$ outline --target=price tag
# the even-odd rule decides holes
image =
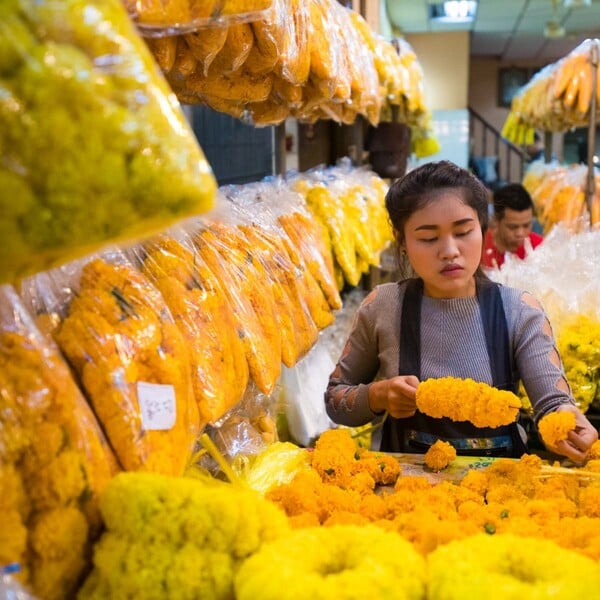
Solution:
[[[175,391],[172,385],[155,384],[144,382],[137,382],[137,392],[141,415],[142,425],[145,430],[168,430],[172,428],[176,421],[176,404]]]

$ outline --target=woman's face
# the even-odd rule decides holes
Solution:
[[[425,294],[431,297],[442,298],[454,298],[475,295],[475,282],[473,276],[480,263],[482,250],[482,238],[481,225],[476,211],[464,203],[461,191],[454,189],[440,190],[424,207],[414,212],[407,221],[404,228],[404,241],[402,245],[415,272],[423,279]]]

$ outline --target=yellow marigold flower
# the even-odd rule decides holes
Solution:
[[[91,409],[83,397],[64,360],[39,332],[14,292],[5,287],[0,292],[2,308],[10,307],[10,312],[3,312],[0,324],[0,416],[2,435],[0,454],[0,480],[2,516],[0,547],[0,562],[20,562],[22,567],[20,578],[39,598],[64,598],[72,594],[89,557],[89,544],[100,524],[97,502],[99,494],[116,469],[116,462],[102,435]]]
[[[232,597],[233,585],[234,561],[229,553],[208,548],[202,548],[193,543],[188,543],[178,549],[169,544],[147,544],[108,533],[100,541],[95,548],[94,558],[95,570],[85,583],[78,597],[86,600],[114,597],[147,599],[172,598],[192,599],[209,598],[217,600],[225,600]]]
[[[254,491],[233,489],[228,485],[215,487],[203,485],[199,480],[167,477],[156,474],[136,473],[121,473],[111,481],[101,498],[100,507],[108,530],[123,537],[129,537],[141,542],[156,543],[165,542],[179,547],[188,542],[230,552],[236,557],[241,557],[252,552],[262,541],[274,538],[287,529],[285,516],[279,509],[264,500]]]
[[[600,488],[599,484],[594,486],[590,486],[580,491],[579,500],[579,510],[581,515],[591,517],[600,518]]]
[[[44,469],[37,473],[32,470],[27,472],[26,481],[34,507],[39,510],[55,506],[65,505],[78,499],[86,488],[86,484],[83,467],[85,463],[81,454],[76,451],[68,450],[61,453]]]
[[[0,564],[21,563],[25,554],[27,546],[27,530],[18,511],[14,509],[4,509],[0,511]]]
[[[421,600],[425,592],[425,562],[406,540],[392,532],[387,532],[372,526],[337,525],[330,527],[297,530],[282,539],[266,545],[243,563],[235,577],[235,591],[237,600],[248,600],[258,598],[284,600],[298,598],[298,585],[302,588],[302,597],[341,600],[353,598],[404,598],[408,600]]]
[[[462,379],[451,377],[444,377],[437,379],[429,379],[420,383],[417,388],[416,397],[417,408],[423,413],[436,418],[447,417],[455,421],[469,421],[478,427],[496,427],[514,422],[517,416],[521,403],[518,397],[511,392],[494,388],[486,384],[469,379]]]
[[[597,440],[591,447],[588,452],[587,457],[588,460],[596,459],[600,459],[600,440]]]
[[[484,496],[488,486],[488,477],[485,471],[470,469],[462,479],[460,485],[476,493],[481,496]]]
[[[440,471],[446,468],[457,456],[455,448],[449,443],[438,439],[427,451],[424,456],[424,461],[426,466],[433,471]]]
[[[88,526],[84,515],[74,507],[62,507],[42,512],[39,517],[35,519],[30,532],[30,545],[36,555],[44,560],[56,560],[81,554],[87,540]]]
[[[591,590],[600,590],[600,566],[593,561],[572,551],[560,547],[550,540],[526,538],[507,534],[481,534],[440,546],[428,557],[428,599],[433,600],[457,600],[472,597],[480,597],[488,600],[514,598],[546,598],[555,597],[564,600],[578,599],[588,596]]]
[[[101,508],[107,530],[96,548],[94,559],[95,568],[80,594],[80,598],[210,598],[226,600],[231,598],[234,569],[240,560],[255,553],[262,545],[290,531],[286,517],[279,509],[252,490],[236,488],[226,484],[207,486],[196,479],[173,478],[151,473],[121,473],[111,481],[101,499]]]
[[[576,423],[576,419],[573,413],[565,411],[555,411],[546,415],[539,420],[537,427],[543,441],[549,448],[554,447],[559,442],[567,439],[569,432],[575,429]]]
[[[31,566],[32,586],[39,597],[51,600],[60,599],[75,589],[85,564],[85,558],[89,551],[88,544],[88,524],[84,515],[74,507],[62,507],[41,512],[31,525],[29,542],[32,551]]]

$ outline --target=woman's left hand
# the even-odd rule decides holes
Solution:
[[[557,412],[572,412],[576,418],[576,425],[575,430],[570,431],[568,435],[568,439],[557,443],[555,448],[550,450],[565,456],[577,463],[585,462],[587,453],[591,447],[598,438],[598,432],[579,409],[575,405],[565,404],[557,408]]]

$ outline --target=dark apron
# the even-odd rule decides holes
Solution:
[[[424,453],[438,438],[451,443],[456,449],[458,455],[519,457],[528,451],[516,423],[494,428],[479,428],[468,422],[457,422],[447,418],[432,418],[418,411],[410,418],[395,419],[388,415],[383,425],[381,450],[388,452],[411,453]],[[498,284],[488,280],[477,280],[477,296],[480,308],[494,387],[515,392],[519,382],[512,364],[507,323]],[[402,306],[400,341],[399,374],[421,376],[421,345],[420,330],[423,283],[421,279],[413,279],[408,282]]]

